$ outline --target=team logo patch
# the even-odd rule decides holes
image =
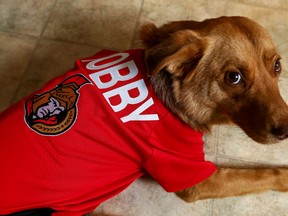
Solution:
[[[25,104],[25,120],[28,126],[34,131],[42,135],[58,135],[63,133],[67,131],[73,124],[76,118],[77,114],[77,103],[79,95],[78,90],[85,84],[90,83],[87,78],[82,75],[78,74],[67,78],[61,83],[53,89],[47,92],[40,94],[35,95],[27,100]]]

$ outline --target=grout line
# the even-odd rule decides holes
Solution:
[[[51,14],[54,9],[56,4],[58,0],[55,0],[54,4],[51,6],[50,13],[48,16],[48,17],[44,25],[43,26],[42,30],[41,30],[39,35],[32,35],[28,33],[29,34],[24,34],[20,32],[16,32],[3,29],[0,29],[0,32],[6,33],[16,36],[24,36],[29,38],[29,37],[33,39],[37,39],[39,40],[40,36],[41,38],[44,31],[45,30],[47,25],[50,20]]]
[[[209,215],[212,216],[213,216],[214,210],[214,200],[216,199],[211,199],[210,210]]]
[[[216,157],[216,163],[217,161],[218,151],[219,147],[218,149],[219,141],[219,135],[220,127],[221,126],[217,125],[215,130],[214,139],[215,140],[214,147],[214,153]]]
[[[130,50],[133,46],[136,38],[137,38],[139,23],[140,25],[140,19],[143,11],[143,7],[145,0],[142,0],[138,13],[134,27],[133,34],[132,32],[132,37],[130,41],[129,48]]]
[[[25,37],[27,38],[36,40],[39,36],[32,35],[19,33],[11,31],[7,30],[9,31],[1,29],[0,28],[0,33],[4,33],[9,34],[13,36]]]
[[[43,36],[41,39],[42,39],[58,42],[64,43],[68,43],[70,44],[84,46],[95,47],[97,50],[97,48],[102,49],[107,49],[111,50],[112,49],[116,51],[121,51],[121,49],[117,48],[119,49],[111,47],[101,46],[95,44],[85,43],[81,43],[73,41],[66,40],[53,38]]]
[[[257,7],[269,9],[274,10],[287,11],[288,9],[288,8],[278,7],[275,6],[275,7],[267,5],[263,5],[262,3],[262,5],[254,3],[248,2],[249,1],[245,2],[237,1],[233,0],[231,1],[227,0],[227,6],[229,1],[229,3],[234,3],[238,4],[245,5],[253,7]]]
[[[230,1],[226,0],[225,2],[225,6],[224,13],[227,17],[228,14],[228,2]]]
[[[40,38],[40,36],[27,35],[25,34],[17,33],[9,31],[5,31],[0,29],[0,33],[9,34],[13,36],[17,36],[30,39],[37,40],[41,40],[41,39],[48,40],[56,42],[65,43],[74,44],[72,45],[88,46],[97,48],[102,49],[112,49],[116,51],[122,51],[119,49],[111,47],[101,46],[95,44],[85,43],[81,43],[73,41],[66,40],[53,38],[43,36]]]
[[[44,25],[41,32],[40,33],[39,38],[42,38],[44,31],[45,31],[47,26],[51,19],[51,15],[56,7],[56,5],[58,1],[59,0],[55,0],[55,1],[50,10],[50,12],[45,24]]]
[[[18,94],[20,90],[21,84],[22,86],[23,81],[27,74],[27,71],[32,62],[33,57],[35,54],[37,47],[38,49],[39,41],[39,37],[35,40],[37,40],[33,49],[32,50],[29,61],[28,62],[21,77],[20,77],[18,86],[17,87],[12,95],[10,102],[10,104],[14,103]]]
[[[51,8],[50,13],[46,22],[43,27],[41,32],[39,36],[35,37],[36,41],[35,45],[31,53],[30,58],[27,64],[21,77],[20,78],[19,83],[17,87],[12,95],[10,102],[10,104],[14,103],[20,90],[21,86],[23,83],[24,79],[26,76],[27,75],[29,66],[32,64],[33,56],[34,58],[35,54],[40,42],[42,34],[44,31],[51,16],[51,14],[58,0],[55,0],[55,1],[52,7]],[[19,33],[18,35],[20,35]]]
[[[223,155],[220,155],[222,154],[216,156],[216,165],[218,161],[218,158],[221,158],[234,160],[247,163],[251,163],[257,165],[267,166],[280,167],[287,167],[287,165],[280,163],[275,163],[271,162],[273,163],[267,161],[257,160],[251,160],[244,158],[231,156]],[[240,163],[239,165],[241,165]],[[225,164],[224,165],[225,167]],[[236,165],[237,167],[237,164]]]

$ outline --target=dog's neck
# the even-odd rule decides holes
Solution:
[[[167,108],[174,112],[177,110],[176,105],[175,107],[176,101],[173,94],[172,85],[172,77],[170,76],[163,70],[154,76],[150,78],[150,83],[154,91],[157,96],[163,103]]]
[[[188,114],[185,110],[181,105],[181,103],[177,101],[175,96],[174,93],[172,83],[173,85],[173,76],[169,73],[168,73],[164,70],[162,70],[154,76],[150,78],[150,83],[154,91],[157,96],[162,102],[172,113],[178,117],[184,122],[188,124],[189,126],[195,130],[205,132],[210,131],[210,127],[208,124],[204,123],[197,122],[197,120]]]

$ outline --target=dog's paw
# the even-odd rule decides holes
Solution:
[[[176,192],[176,195],[182,199],[183,200],[189,203],[197,201],[199,198],[198,194],[197,189],[196,187],[193,187],[189,188]]]

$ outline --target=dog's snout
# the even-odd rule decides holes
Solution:
[[[273,127],[271,130],[271,133],[280,140],[284,140],[284,139],[288,138],[288,125],[284,125],[284,126]]]

